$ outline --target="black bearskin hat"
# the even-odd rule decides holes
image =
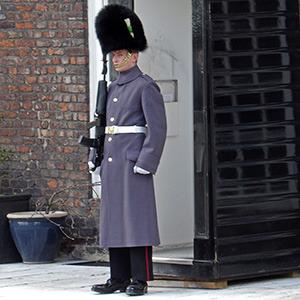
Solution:
[[[95,23],[96,33],[98,38],[100,42],[101,48],[104,55],[112,51],[125,49],[128,50],[133,50],[142,51],[147,48],[147,41],[144,32],[143,26],[139,18],[132,10],[125,6],[115,4],[104,6],[104,8],[98,13]]]

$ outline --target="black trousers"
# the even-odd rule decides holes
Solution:
[[[115,248],[109,248],[111,274],[111,278],[126,279],[138,280],[143,281],[148,281],[153,280],[153,272],[152,253],[152,249],[151,245],[146,247],[137,247]]]

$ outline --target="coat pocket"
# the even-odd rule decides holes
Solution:
[[[132,151],[127,151],[126,154],[127,159],[132,161],[136,162],[139,156],[139,152],[138,151],[134,151],[130,150]]]

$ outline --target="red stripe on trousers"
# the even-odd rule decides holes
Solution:
[[[147,275],[147,280],[149,281],[150,280],[149,269],[148,253],[148,248],[146,247],[145,246],[146,256],[146,261]]]

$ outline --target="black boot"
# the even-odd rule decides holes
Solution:
[[[137,281],[134,281],[127,287],[126,292],[127,295],[132,296],[145,295],[143,294],[147,293],[147,288],[148,286],[146,281],[141,281],[135,280]]]
[[[130,280],[128,279],[108,279],[106,283],[104,284],[93,285],[91,289],[93,291],[103,294],[108,294],[113,293],[118,290],[121,292],[125,292],[126,289],[129,284],[130,286]]]

